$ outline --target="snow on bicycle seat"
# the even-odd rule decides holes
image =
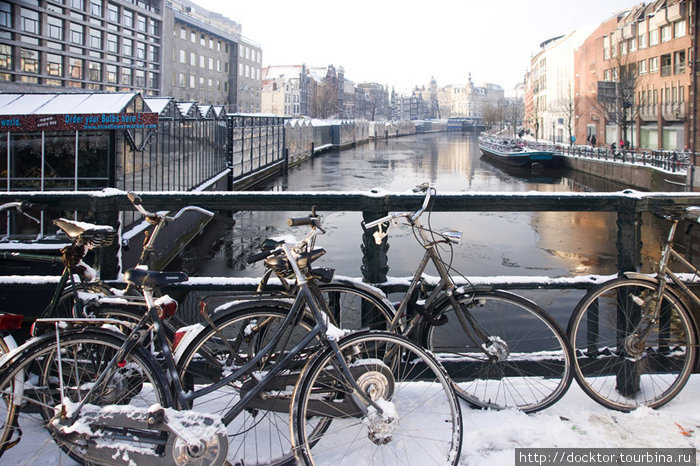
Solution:
[[[66,233],[70,238],[74,239],[81,235],[90,235],[88,236],[101,235],[106,236],[113,235],[115,231],[113,227],[105,225],[98,225],[90,223],[70,220],[64,218],[54,219],[53,223]]]
[[[182,272],[164,272],[133,268],[126,271],[124,275],[124,280],[128,283],[139,286],[159,286],[187,281],[189,276]]]

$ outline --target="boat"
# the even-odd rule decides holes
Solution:
[[[512,166],[522,167],[531,166],[534,164],[538,164],[542,166],[552,166],[555,162],[555,156],[553,151],[536,148],[527,146],[524,141],[498,138],[483,135],[479,137],[479,147],[485,157],[500,163]]]

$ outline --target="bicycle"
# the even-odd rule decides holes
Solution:
[[[393,333],[363,332],[340,338],[343,333],[330,324],[310,268],[308,240],[295,247],[281,246],[295,273],[299,290],[291,310],[285,307],[283,321],[263,347],[246,352],[253,330],[249,325],[240,338],[218,340],[220,351],[210,351],[195,340],[190,346],[190,367],[176,367],[153,296],[155,287],[186,280],[186,274],[132,269],[125,274],[126,281],[141,288],[149,310],[127,337],[108,328],[85,327],[73,330],[62,330],[56,319],[42,319],[37,323],[55,325],[55,338],[47,334],[15,351],[0,378],[1,409],[6,409],[0,446],[24,425],[48,426],[59,446],[78,459],[103,463],[135,457],[147,464],[165,464],[180,455],[187,461],[202,457],[219,459],[227,438],[218,430],[188,441],[174,428],[163,421],[159,410],[145,408],[154,402],[164,407],[191,408],[194,401],[213,395],[224,386],[238,389],[238,401],[230,400],[221,419],[228,427],[229,461],[250,464],[291,461],[292,457],[307,463],[332,461],[340,456],[361,455],[364,462],[368,452],[385,453],[374,462],[390,461],[398,448],[405,449],[397,462],[457,464],[462,438],[460,408],[448,377],[437,360],[419,346]],[[294,434],[290,444],[277,446],[274,451],[260,451],[256,436],[261,419],[252,427],[240,421],[245,415],[264,412],[269,413],[288,412]],[[139,345],[151,328],[154,333],[169,372],[167,381],[158,363]],[[17,388],[24,375],[36,366],[42,370],[29,391]],[[299,342],[290,342],[289,334],[300,321],[313,325]],[[206,366],[216,366],[219,375],[224,364],[229,372],[213,383]],[[418,428],[429,419],[436,420],[427,435]],[[130,407],[131,413],[125,409],[98,406],[116,402]],[[200,413],[196,415],[215,426],[217,417]],[[311,341],[318,342],[319,347],[309,364]],[[291,394],[284,382],[293,379],[297,383]],[[95,323],[95,319],[76,322],[82,325]],[[28,405],[36,405],[34,419]],[[263,301],[259,304],[262,314],[267,309]]]
[[[367,230],[398,219],[406,219],[425,249],[425,254],[401,302],[397,305],[390,304],[380,291],[369,294],[375,298],[364,300],[360,328],[383,329],[408,337],[434,353],[449,373],[458,395],[472,406],[492,409],[517,408],[527,413],[547,408],[563,396],[572,381],[572,352],[564,331],[547,313],[534,303],[512,293],[489,288],[457,287],[449,273],[452,267],[441,259],[437,247],[442,244],[451,246],[459,237],[458,232],[438,233],[421,225],[419,218],[426,211],[435,192],[434,188],[428,188],[421,208],[417,212],[392,214],[363,225]],[[241,298],[232,305],[219,308],[210,316],[202,310],[208,325],[200,329],[199,341],[205,342],[208,338],[224,341],[229,334],[235,334],[248,320],[247,311],[255,306]],[[267,269],[265,277],[274,272],[278,276],[286,276],[290,269],[280,242],[273,242],[263,252],[250,259],[257,260],[264,258]],[[269,316],[254,327],[264,335],[264,325],[276,325],[289,305],[280,300],[269,303]],[[429,262],[434,264],[440,276],[439,282],[431,291],[427,291],[423,274]],[[305,258],[311,262],[326,251],[315,249],[309,242],[309,250],[315,253]],[[379,243],[387,235],[381,226],[375,237]],[[179,361],[186,367],[188,354],[181,354]],[[294,297],[294,287],[288,287],[288,293]]]
[[[695,322],[690,305],[700,306],[700,299],[669,266],[674,259],[689,272],[692,279],[698,279],[700,272],[674,248],[674,240],[680,220],[689,220],[691,224],[700,222],[700,207],[690,207],[681,214],[652,212],[655,216],[672,222],[655,275],[627,272],[622,276],[601,284],[586,294],[577,305],[568,323],[567,332],[575,351],[574,368],[575,378],[581,387],[592,399],[611,409],[629,411],[641,406],[657,408],[669,402],[682,390],[695,366],[698,340]]]

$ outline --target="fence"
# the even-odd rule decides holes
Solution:
[[[616,161],[644,166],[648,166],[675,173],[684,173],[693,162],[694,156],[691,152],[658,151],[653,150],[637,152],[631,151],[613,151],[608,148],[596,148],[588,146],[575,145],[571,146],[561,145],[557,145],[556,150],[564,155],[610,161]]]

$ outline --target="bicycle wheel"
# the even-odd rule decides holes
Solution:
[[[321,291],[336,326],[343,329],[354,330],[366,329],[375,330],[386,330],[394,315],[394,310],[390,303],[376,294],[374,290],[370,291],[368,286],[360,283],[331,283],[318,285]]]
[[[658,289],[655,283],[643,280],[618,278],[604,284],[588,293],[577,306],[569,321],[568,334],[575,351],[575,376],[582,389],[592,398],[604,406],[621,411],[628,411],[641,406],[656,408],[665,404],[678,394],[688,380],[696,361],[697,341],[692,319],[685,305],[669,289],[663,294],[658,320],[649,325],[646,336],[640,336],[635,328],[642,317],[649,317],[653,304],[658,298]]]
[[[7,464],[61,463],[62,450],[78,462],[91,463],[85,457],[87,442],[79,436],[70,439],[55,436],[49,427],[54,419],[60,419],[61,385],[63,389],[63,405],[69,408],[82,401],[98,406],[113,405],[128,405],[140,408],[148,408],[157,403],[164,407],[170,406],[170,400],[162,374],[148,354],[137,346],[126,357],[123,364],[115,365],[105,382],[89,399],[85,400],[88,390],[93,387],[97,377],[105,371],[107,364],[123,344],[124,339],[111,332],[93,329],[81,331],[68,331],[61,334],[59,352],[54,338],[47,336],[25,346],[19,355],[13,359],[0,378],[0,420],[2,427],[0,438],[0,453]]]
[[[497,409],[512,408],[527,412],[534,412],[550,406],[564,395],[572,380],[572,358],[571,351],[563,331],[553,318],[533,302],[514,294],[496,290],[461,296],[458,301],[462,309],[470,314],[478,327],[489,337],[489,346],[481,346],[481,340],[476,344],[466,333],[451,305],[447,301],[441,310],[447,317],[447,323],[437,326],[423,321],[422,336],[425,346],[435,354],[447,371],[455,384],[455,391],[463,399],[475,407]]]
[[[247,308],[232,311],[214,321],[215,327],[207,326],[201,331],[183,352],[178,362],[182,379],[188,388],[196,390],[212,384],[222,379],[252,359],[273,337],[288,314],[288,308],[250,301]],[[291,388],[295,385],[299,371],[308,358],[308,352],[303,352],[296,360],[297,365],[277,376],[274,382],[260,395],[253,398],[244,411],[227,425],[229,440],[228,457],[229,463],[250,465],[284,463],[292,458],[289,434],[289,407]],[[287,327],[277,348],[243,378],[233,381],[215,391],[193,401],[192,409],[203,412],[222,415],[238,402],[265,372],[282,357],[285,352],[300,342],[309,332],[313,325],[311,321],[304,319],[295,326]]]
[[[339,340],[338,345],[354,382],[363,395],[356,391],[349,380],[341,374],[335,353],[329,348],[317,355],[304,370],[294,390],[292,412],[294,450],[298,460],[307,464],[362,465],[458,464],[462,438],[460,407],[448,376],[437,360],[425,350],[403,337],[388,332],[360,332]],[[364,397],[370,397],[376,406],[369,404]]]

